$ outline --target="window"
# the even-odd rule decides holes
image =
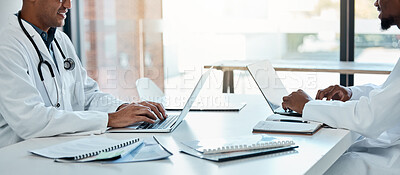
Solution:
[[[345,0],[282,0],[278,1],[268,0],[156,0],[87,0],[77,2],[81,10],[80,21],[82,33],[81,38],[81,46],[82,57],[91,77],[97,80],[102,90],[113,94],[119,97],[137,97],[135,83],[139,77],[150,77],[163,89],[171,89],[182,86],[190,91],[200,75],[204,65],[225,60],[260,60],[264,59],[279,60],[315,60],[317,65],[319,61],[339,61],[340,53],[340,3]],[[398,44],[398,32],[394,28],[385,32],[380,32],[378,14],[373,6],[373,0],[355,2],[355,62],[364,62],[395,63],[399,55]],[[339,83],[339,75],[335,73],[316,73],[278,72],[291,90],[301,88],[312,94],[318,89]],[[235,83],[239,93],[258,92],[245,72],[235,72]],[[222,89],[222,72],[215,71],[212,82]],[[371,82],[367,74],[355,75],[356,85],[365,82]],[[302,86],[291,86],[288,77],[303,80]],[[375,82],[375,78],[371,81],[378,84],[386,79],[387,75],[379,75]],[[312,75],[315,80],[315,86],[305,86]],[[182,79],[190,80],[182,83]]]
[[[318,61],[333,60],[339,61],[340,37],[340,0],[279,0],[201,0],[168,0],[163,2],[163,19],[166,25],[164,31],[164,55],[167,80],[186,72],[200,71],[204,65],[224,60],[260,60],[264,59],[283,60],[314,60]],[[329,82],[318,84],[309,90],[311,91],[324,87],[328,84],[338,83],[339,78],[338,74],[328,74],[312,73],[313,75]],[[241,82],[248,82],[245,73],[235,72],[235,84],[240,91],[235,92],[246,92],[246,85],[237,84]],[[287,73],[281,72],[282,77],[295,77],[306,80],[310,73]],[[222,82],[222,75],[217,75],[216,77]],[[295,88],[308,88],[303,86]]]
[[[390,63],[396,63],[399,57],[400,53],[399,46],[399,42],[400,36],[398,30],[395,26],[391,28],[387,31],[382,31],[380,27],[380,22],[376,8],[372,8],[373,4],[376,0],[366,0],[362,1],[356,1],[355,8],[355,61],[360,62],[367,62]]]
[[[397,28],[393,27],[387,31],[382,31],[380,27],[380,22],[376,8],[372,8],[373,4],[376,0],[365,0],[361,1],[355,1],[355,39],[354,37],[355,44],[354,57],[356,62],[381,63],[388,63],[395,64],[400,56],[399,43],[400,36]],[[360,74],[356,74],[354,78],[355,85],[359,85],[368,83],[381,84],[385,81],[388,75],[378,75]]]

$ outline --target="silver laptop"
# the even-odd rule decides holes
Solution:
[[[158,120],[153,124],[152,124],[145,122],[141,122],[127,127],[121,128],[111,128],[106,132],[123,132],[146,133],[150,132],[157,133],[165,133],[172,132],[183,120],[189,111],[200,91],[209,76],[210,73],[212,68],[208,70],[202,75],[194,88],[194,89],[187,101],[184,107],[180,113],[179,112],[171,113],[171,111],[167,111],[168,116],[166,120],[160,121],[162,120]]]
[[[281,106],[282,102],[283,102],[282,98],[289,94],[280,79],[277,75],[274,68],[269,61],[266,60],[261,62],[255,63],[247,66],[248,71],[255,81],[255,82],[272,110],[275,114],[279,114],[293,116],[302,116],[298,113],[290,110],[285,111]]]

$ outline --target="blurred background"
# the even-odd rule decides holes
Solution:
[[[340,61],[340,6],[341,0],[282,0],[278,1],[268,0],[75,0],[69,14],[70,25],[63,29],[70,34],[78,53],[90,76],[97,80],[102,90],[111,93],[124,100],[138,100],[135,82],[138,78],[149,77],[165,92],[178,92],[184,94],[190,92],[204,70],[203,66],[226,60],[262,60],[266,59],[287,61],[296,60],[312,60],[317,66],[320,61]],[[384,63],[395,64],[399,56],[399,31],[394,27],[387,31],[381,31],[378,13],[373,5],[374,0],[356,0],[354,4],[354,61],[366,63]],[[290,92],[302,88],[314,97],[317,90],[333,84],[339,84],[339,73],[287,72],[277,72]],[[235,93],[260,93],[246,71],[234,71]],[[382,84],[388,75],[374,74],[354,74],[354,85],[369,83]],[[16,13],[21,5],[21,1],[9,0],[1,0],[1,24],[6,22],[6,14]],[[210,78],[207,88],[212,92],[222,92],[222,72],[215,70]]]

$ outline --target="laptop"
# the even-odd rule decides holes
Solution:
[[[179,112],[175,112],[167,111],[167,115],[168,115],[167,119],[163,120],[164,121],[158,120],[153,124],[152,124],[145,122],[141,122],[122,128],[111,128],[106,132],[120,132],[143,133],[168,133],[174,131],[179,125],[183,120],[188,113],[195,100],[210,74],[212,68],[211,68],[205,72],[200,78],[190,96],[185,104],[184,108]]]
[[[258,87],[272,110],[275,114],[279,114],[293,116],[301,117],[301,114],[294,111],[290,110],[285,111],[281,106],[282,102],[283,102],[282,98],[289,94],[280,79],[277,75],[274,68],[269,61],[266,60],[261,62],[255,63],[247,66],[248,71],[253,78]]]

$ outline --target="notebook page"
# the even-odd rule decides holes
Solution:
[[[71,141],[59,144],[44,148],[30,151],[31,153],[39,155],[44,157],[51,158],[71,158],[99,151],[108,149],[108,151],[114,150],[112,148],[118,145],[125,145],[129,142],[135,139],[123,140],[116,140],[108,138],[102,137],[98,137],[94,136],[94,137],[85,138]]]

